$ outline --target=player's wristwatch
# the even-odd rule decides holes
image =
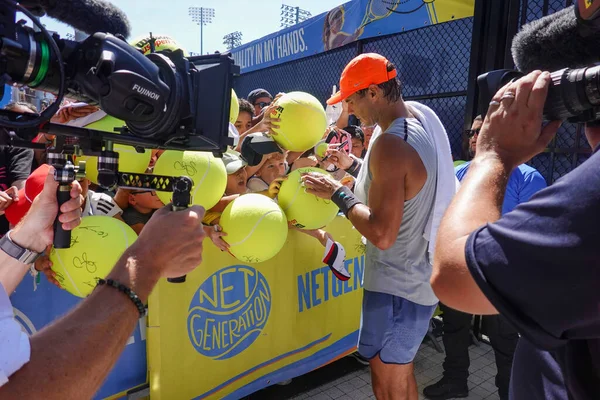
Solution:
[[[17,244],[12,241],[10,235],[12,231],[9,231],[5,236],[0,239],[0,249],[2,250],[11,257],[22,263],[26,265],[32,264],[44,253],[38,253],[34,251],[24,248]]]

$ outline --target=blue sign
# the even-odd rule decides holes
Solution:
[[[216,272],[203,282],[192,299],[188,313],[188,332],[191,343],[198,352],[207,357],[218,360],[224,360],[238,355],[252,344],[261,333],[269,317],[272,299],[270,289],[266,279],[259,271],[251,267],[243,265],[238,265],[224,268]]]
[[[474,0],[353,0],[292,27],[272,34],[232,50],[232,55],[244,74],[249,72],[320,53],[337,48],[358,40],[398,33],[452,20],[473,16]]]
[[[33,279],[28,274],[10,297],[14,309],[16,320],[21,324],[24,331],[30,335],[33,334],[74,308],[82,299],[56,287],[47,281],[45,277],[41,277],[41,282],[34,292]],[[146,383],[147,373],[146,342],[146,318],[140,319],[121,356],[94,399],[104,399]]]

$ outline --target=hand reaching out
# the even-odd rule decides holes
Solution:
[[[210,238],[214,245],[222,251],[228,251],[229,247],[230,247],[228,243],[222,238],[228,234],[223,231],[221,226],[217,224],[212,226],[205,226],[205,231]]]
[[[18,192],[17,187],[13,186],[4,191],[0,191],[0,215],[4,214],[5,210],[15,201],[19,200],[18,196]]]

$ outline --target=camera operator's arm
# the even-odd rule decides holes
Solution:
[[[58,185],[53,176],[54,169],[51,168],[45,182],[43,190],[33,202],[29,212],[11,233],[11,239],[20,246],[37,252],[43,252],[53,239],[53,224],[58,208],[56,193]],[[13,292],[28,271],[28,267],[7,255],[4,251],[0,251],[0,282],[9,296]],[[75,181],[72,185],[70,200],[61,206],[62,213],[60,220],[65,230],[71,230],[79,224],[81,217],[81,207],[83,200],[79,183]]]
[[[120,355],[140,316],[137,308],[127,296],[114,288],[104,285],[97,288],[70,313],[31,337],[31,361],[10,377],[8,382],[0,388],[0,399],[81,399],[92,398],[103,382]],[[146,303],[150,293],[160,278],[182,276],[192,271],[202,260],[202,241],[205,236],[201,222],[204,212],[202,207],[195,206],[183,211],[172,212],[166,207],[155,213],[137,240],[124,254],[107,277],[127,286],[137,294],[142,302]]]
[[[492,314],[497,312],[476,283],[468,269],[465,248],[470,234],[485,224],[491,223],[499,219],[507,183],[511,172],[518,166],[543,150],[557,131],[561,122],[552,122],[542,129],[542,113],[550,81],[550,75],[536,71],[521,79],[502,88],[494,97],[478,138],[476,156],[472,163],[457,195],[446,212],[439,228],[432,280],[432,286],[440,301],[455,309],[476,314]]]

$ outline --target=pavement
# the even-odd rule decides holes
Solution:
[[[352,357],[345,357],[333,363],[300,377],[295,378],[290,384],[283,386],[274,385],[248,396],[243,400],[282,400],[286,399],[303,400],[329,400],[346,399],[359,400],[374,399],[371,384],[370,368],[361,364]],[[477,345],[473,345],[469,348],[471,363],[468,383],[470,392],[467,400],[500,400],[494,382],[496,371],[494,352],[488,344],[481,342]],[[438,381],[442,377],[444,354],[436,351],[431,342],[426,341],[421,346],[415,360],[415,368],[416,378],[419,389],[419,400],[426,399],[422,394],[423,388]],[[443,349],[441,338],[437,338],[439,345]]]

